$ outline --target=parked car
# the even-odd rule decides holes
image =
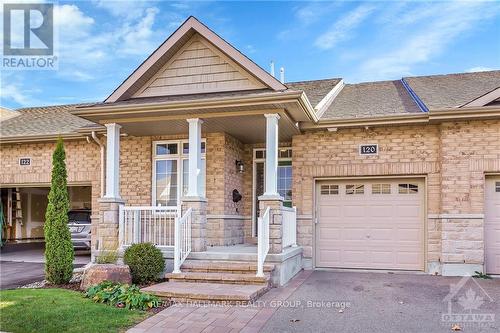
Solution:
[[[83,210],[73,210],[69,211],[68,216],[68,226],[71,233],[71,239],[74,249],[80,249],[91,250],[91,210],[81,209]]]

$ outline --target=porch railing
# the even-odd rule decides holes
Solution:
[[[297,246],[296,238],[297,230],[296,207],[291,208],[287,207],[282,207],[282,244],[283,248],[290,246]]]
[[[191,251],[191,236],[192,212],[192,208],[189,208],[182,217],[177,217],[175,220],[174,260],[174,268],[173,273],[180,273],[180,267]]]
[[[174,246],[174,234],[175,220],[177,216],[177,208],[173,207],[151,206],[120,206],[119,213],[119,240],[120,246],[129,246],[135,243],[144,243],[148,242],[154,244],[158,247],[170,247]]]
[[[264,263],[270,247],[269,240],[270,211],[270,207],[267,207],[262,217],[258,217],[258,224],[259,230],[258,234],[257,265],[257,272],[256,277],[264,277]]]

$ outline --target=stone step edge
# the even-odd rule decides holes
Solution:
[[[196,294],[185,292],[156,291],[152,290],[144,290],[144,292],[154,295],[162,299],[177,302],[184,302],[201,301],[209,303],[219,302],[238,303],[250,303],[254,301],[258,298],[265,294],[271,287],[263,286],[262,288],[255,292],[247,296],[237,295],[218,295]]]
[[[239,262],[215,262],[205,261],[201,262],[185,261],[181,267],[181,270],[187,271],[206,272],[216,272],[220,271],[229,272],[256,272],[257,268],[256,264],[243,263]],[[273,265],[264,265],[263,269],[265,273],[266,272],[270,272],[274,270],[275,266]]]
[[[253,274],[229,273],[222,273],[200,272],[182,272],[180,273],[167,273],[165,276],[166,279],[175,281],[198,282],[215,282],[231,284],[245,284],[268,285],[270,280],[270,276],[266,273],[264,277],[258,277]]]

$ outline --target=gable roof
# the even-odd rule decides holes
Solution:
[[[287,89],[281,82],[260,67],[194,17],[191,16],[171,35],[108,97],[104,102],[115,102],[130,98],[154,76],[165,64],[174,55],[197,33],[253,76],[265,86],[273,90],[278,91]]]
[[[315,108],[321,100],[343,79],[339,78],[329,78],[331,79],[326,79],[306,81],[289,82],[285,83],[288,88],[294,90],[299,90],[304,91],[310,102]]]
[[[2,140],[19,137],[52,136],[75,134],[80,130],[88,128],[101,127],[99,125],[77,116],[71,114],[70,111],[79,106],[83,106],[88,104],[71,104],[67,105],[61,105],[23,108],[15,110],[18,114],[16,117],[10,118],[2,121],[0,128],[0,136]]]
[[[500,87],[500,70],[494,71],[450,74],[412,77],[405,77],[404,79],[423,102],[429,109],[452,108],[458,108]]]
[[[343,118],[365,118],[398,114],[421,113],[420,109],[404,87],[399,79],[394,81],[390,81],[368,82],[356,84],[346,84],[323,114],[320,120]]]

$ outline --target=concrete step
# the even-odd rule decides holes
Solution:
[[[186,260],[181,267],[181,271],[186,272],[195,272],[218,273],[230,273],[251,274],[255,275],[257,268],[257,264],[252,262],[223,261],[216,261],[194,260]],[[269,273],[273,271],[275,266],[274,265],[264,264],[264,272]]]
[[[269,290],[268,286],[263,285],[212,283],[180,282],[170,281],[154,285],[141,289],[141,291],[155,295],[163,299],[176,302],[202,302],[206,303],[225,302],[232,304],[239,303],[248,303],[252,302]]]
[[[245,284],[264,285],[268,286],[270,281],[269,272],[263,277],[256,277],[255,272],[249,273],[239,273],[217,272],[209,272],[187,271],[188,272],[174,273],[168,273],[164,276],[170,281],[199,282],[211,283],[236,284]]]

